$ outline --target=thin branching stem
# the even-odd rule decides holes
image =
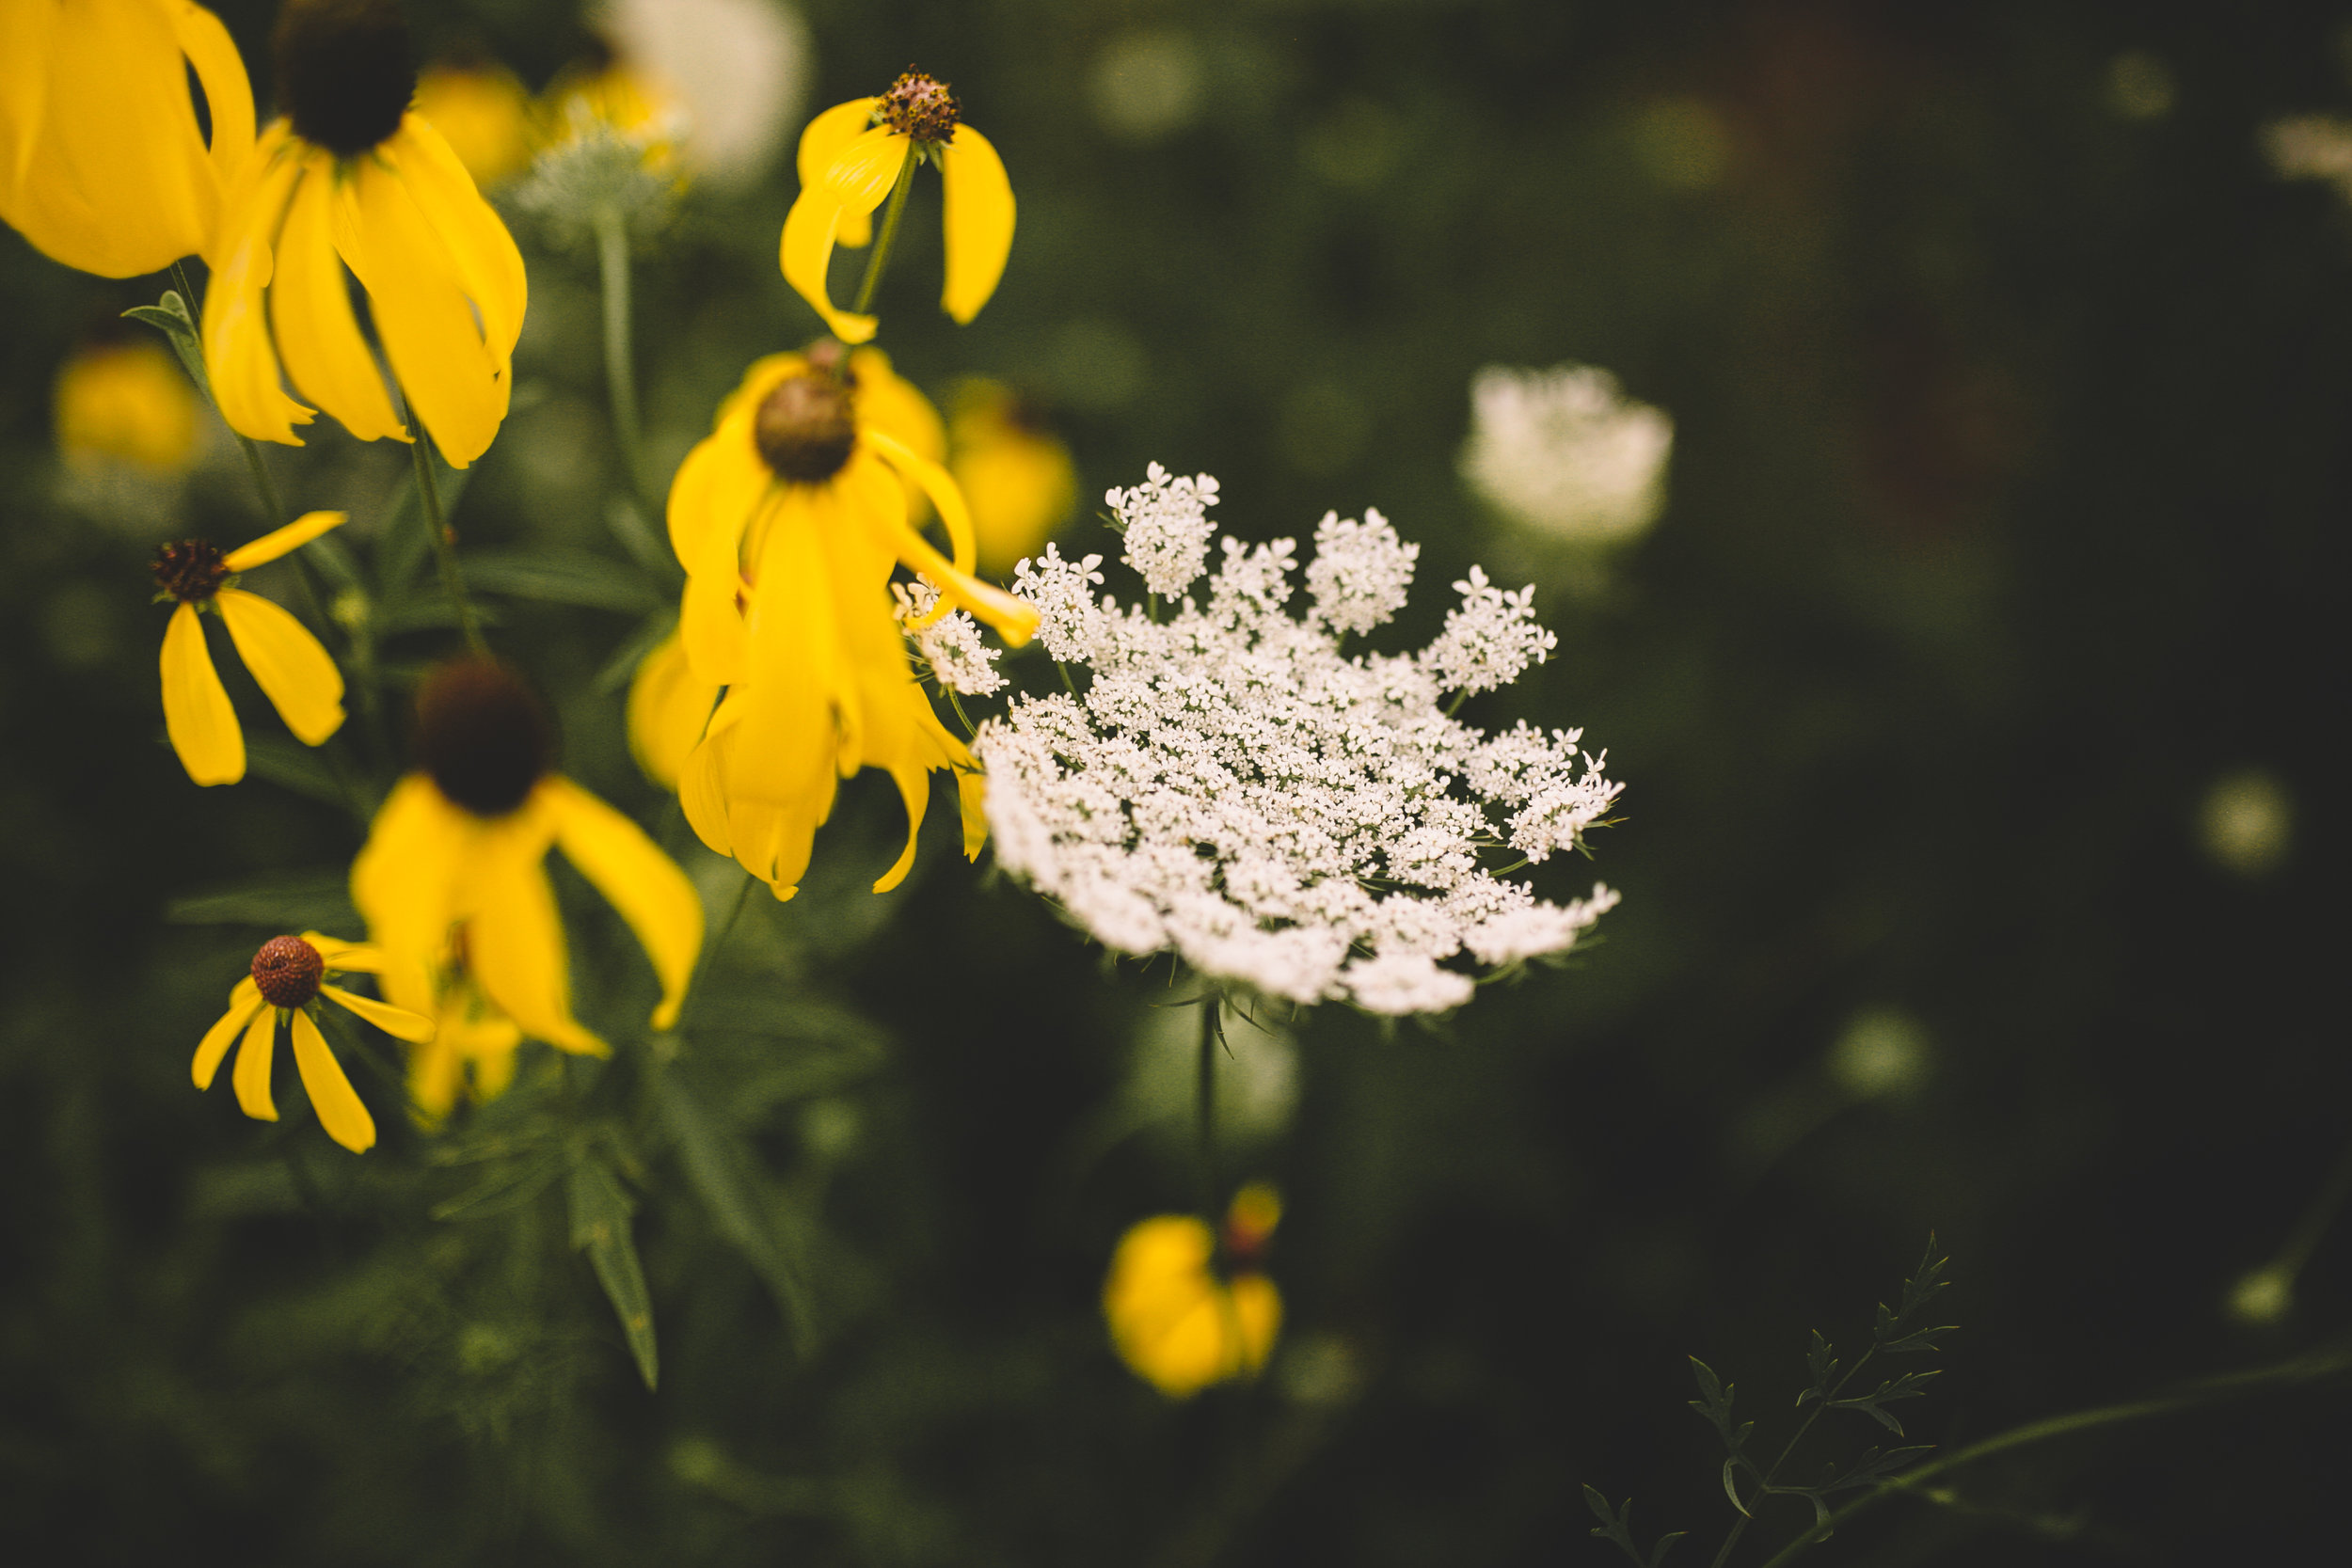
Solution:
[[[883,219],[852,308],[853,313],[866,314],[869,309],[887,263],[912,187],[914,172],[920,156],[918,145],[910,139],[908,149],[889,196]]]
[[[487,646],[464,585],[447,527],[436,480],[433,476],[428,436],[420,420],[416,420],[411,407],[411,422],[416,426],[411,446],[416,478],[426,529],[437,561],[440,579],[469,651],[478,656],[487,655]]]
[[[1816,1402],[1772,1465],[1761,1474],[1755,1500],[1758,1504],[1770,1493],[1773,1481],[1811,1428],[1874,1355],[1879,1346],[1875,1343],[1861,1354],[1821,1399]],[[1723,1568],[1752,1519],[1752,1513],[1744,1513],[1734,1524],[1711,1563],[1710,1568]]]
[[[1221,994],[1212,990],[1201,1002],[1202,1021],[1197,1065],[1196,1088],[1197,1097],[1198,1172],[1202,1218],[1215,1224],[1216,1187],[1215,1106],[1216,1053],[1222,1033],[1220,1023]]]

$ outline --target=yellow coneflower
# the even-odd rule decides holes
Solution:
[[[199,429],[197,392],[183,368],[165,348],[151,339],[94,345],[73,353],[60,369],[54,392],[54,429],[60,454],[78,467],[107,461],[124,463],[160,476],[184,473],[196,459]]]
[[[404,21],[392,0],[288,0],[277,30],[278,86],[290,112],[267,127],[229,191],[203,322],[207,368],[225,420],[246,436],[300,445],[293,425],[311,422],[313,409],[285,394],[280,374],[360,439],[411,439],[355,319],[343,277],[346,264],[366,290],[377,336],[409,409],[453,466],[464,467],[486,450],[508,408],[512,357],[528,301],[523,261],[510,235],[442,135],[409,107],[416,83]]]
[[[568,1051],[602,1054],[609,1049],[571,1011],[567,944],[543,862],[555,847],[616,908],[644,948],[662,990],[651,1022],[659,1030],[675,1023],[703,936],[704,915],[698,895],[685,875],[636,824],[580,786],[551,771],[553,736],[538,700],[511,670],[481,657],[444,664],[429,675],[419,692],[417,740],[422,769],[403,779],[388,797],[352,869],[352,895],[375,943],[399,963],[387,973],[387,993],[412,1011],[435,1016],[447,987],[465,976],[525,1035]]]
[[[1010,572],[1018,562],[1038,552],[1057,527],[1069,517],[1076,501],[1076,473],[1068,447],[1047,430],[1019,396],[1002,383],[975,378],[959,388],[950,423],[950,469],[971,511],[979,569],[996,576]]]
[[[835,244],[856,246],[869,243],[872,214],[911,175],[914,161],[929,161],[941,171],[946,273],[941,307],[960,324],[969,323],[992,296],[1006,266],[1015,225],[1015,201],[1003,164],[990,141],[961,119],[960,106],[945,84],[910,69],[882,96],[846,102],[817,116],[803,132],[797,157],[803,189],[787,214],[780,244],[780,263],[786,279],[823,316],[831,331],[847,343],[864,343],[877,328],[874,316],[840,311],[831,303],[826,277]]]
[[[313,512],[226,555],[205,540],[188,540],[159,547],[151,568],[162,597],[178,601],[166,631],[160,663],[167,736],[192,780],[201,785],[237,783],[246,771],[246,747],[237,716],[214,664],[199,619],[199,609],[218,613],[246,666],[293,733],[306,745],[319,746],[343,723],[343,680],[325,647],[290,612],[269,600],[230,585],[233,576],[281,557],[344,522],[343,513]]]
[[[414,112],[440,133],[478,187],[495,184],[519,173],[531,162],[532,107],[528,92],[511,71],[494,62],[440,62],[419,73],[413,103]]]
[[[1281,1300],[1278,1290],[1255,1266],[1280,1214],[1279,1199],[1271,1187],[1254,1183],[1238,1193],[1228,1211],[1224,1246],[1228,1267],[1219,1270],[1217,1239],[1206,1223],[1192,1215],[1164,1215],[1139,1222],[1122,1236],[1104,1286],[1103,1306],[1115,1348],[1131,1370],[1170,1398],[1186,1399],[1211,1384],[1254,1373],[1263,1366],[1280,1328]]]
[[[332,1001],[390,1035],[414,1043],[433,1039],[436,1026],[426,1017],[326,984],[328,975],[342,972],[385,975],[389,959],[378,949],[310,932],[272,938],[256,952],[248,975],[233,987],[227,1010],[203,1037],[191,1065],[196,1088],[208,1089],[233,1041],[244,1033],[231,1080],[240,1107],[252,1118],[278,1120],[269,1083],[279,1025],[290,1025],[296,1066],[306,1091],[329,1136],[357,1153],[375,1143],[375,1124],[325,1040],[314,1015],[320,998]]]
[[[881,427],[866,408],[887,409],[898,393],[880,356],[846,364],[836,344],[805,355],[778,355],[757,362],[721,410],[715,429],[680,466],[668,505],[671,541],[688,574],[679,626],[693,698],[726,688],[679,780],[688,820],[713,850],[733,856],[784,898],[794,893],[840,779],[871,765],[892,773],[911,819],[905,851],[874,887],[892,888],[910,870],[933,769],[956,770],[963,798],[966,853],[977,854],[985,832],[978,779],[965,747],[944,729],[914,682],[888,587],[894,564],[919,572],[942,591],[934,620],[955,607],[972,611],[1015,643],[1025,641],[1038,622],[1033,608],[970,576],[974,545],[963,505],[946,471]],[[955,549],[952,561],[925,541],[910,518],[904,485],[911,481],[935,504]]]
[[[213,255],[223,190],[254,143],[251,88],[236,48],[217,17],[186,0],[10,0],[0,8],[0,216],[51,258],[84,271],[119,277],[155,272],[190,254]],[[201,86],[213,134],[208,147],[186,79],[192,66]]]
[[[431,1040],[420,1043],[409,1053],[410,1097],[421,1117],[429,1125],[449,1115],[461,1092],[483,1103],[496,1098],[511,1085],[523,1035],[520,1027],[490,1003],[463,962],[462,953],[453,969],[435,979],[437,1032]]]

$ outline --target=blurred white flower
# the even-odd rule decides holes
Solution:
[[[720,187],[749,185],[766,173],[799,118],[814,69],[809,29],[796,12],[774,0],[605,0],[598,20],[622,60],[667,93],[684,113],[689,126],[680,150],[696,177]]]
[[[1551,645],[1519,594],[1502,594],[1474,571],[1444,635],[1420,655],[1342,655],[1339,637],[1385,623],[1403,603],[1416,555],[1376,514],[1361,521],[1325,518],[1305,615],[1289,614],[1295,542],[1251,546],[1226,538],[1203,604],[1189,596],[1160,621],[1094,593],[1100,557],[1068,562],[1054,548],[1017,568],[1014,591],[1041,610],[1041,640],[1057,659],[1091,669],[1083,695],[1016,696],[1007,716],[983,723],[974,748],[989,772],[988,813],[1000,863],[1061,904],[1099,942],[1131,955],[1172,949],[1197,971],[1301,1004],[1339,999],[1385,1015],[1441,1011],[1469,1000],[1475,980],[1449,959],[1493,967],[1566,950],[1617,898],[1604,886],[1562,907],[1482,865],[1485,854],[1537,863],[1581,843],[1621,792],[1574,732],[1517,729],[1491,738],[1443,711],[1444,695],[1506,683]],[[1176,543],[1215,531],[1199,509],[1216,495],[1214,480],[1172,481],[1156,465],[1141,491],[1114,492],[1135,559],[1147,564],[1163,597],[1192,588],[1203,562],[1179,575]],[[1137,531],[1162,531],[1139,551]]]
[[[1569,364],[1544,371],[1488,366],[1472,380],[1473,424],[1460,462],[1462,474],[1474,492],[1509,520],[1538,534],[1572,544],[1602,545],[1635,537],[1654,522],[1663,504],[1663,473],[1673,440],[1673,422],[1663,412],[1626,397],[1613,375],[1598,368]]]
[[[2334,116],[2310,115],[2279,119],[2263,128],[2264,148],[2275,172],[2284,178],[2325,180],[2334,184],[2346,200],[2352,200],[2352,121]]]

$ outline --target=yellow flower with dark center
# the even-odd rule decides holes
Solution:
[[[511,71],[494,63],[442,63],[426,69],[418,76],[413,110],[442,135],[478,187],[495,184],[521,171],[530,163],[532,105],[526,90]]]
[[[950,469],[971,511],[979,569],[995,576],[1009,573],[1020,560],[1037,554],[1056,529],[1069,517],[1076,500],[1076,475],[1069,449],[1044,427],[1035,414],[1011,388],[993,381],[974,378],[960,388],[950,424]]]
[[[257,951],[249,974],[231,990],[228,1009],[203,1037],[191,1065],[196,1088],[208,1089],[232,1042],[244,1035],[231,1080],[239,1104],[250,1117],[278,1120],[270,1082],[278,1030],[290,1026],[296,1066],[306,1091],[329,1136],[355,1152],[363,1152],[375,1142],[375,1123],[326,1044],[316,1020],[317,1002],[329,999],[391,1036],[415,1043],[433,1039],[436,1027],[427,1017],[326,984],[327,976],[342,972],[385,975],[389,960],[380,950],[311,932],[273,938]]]
[[[787,214],[780,244],[780,262],[786,279],[823,316],[831,331],[847,343],[864,343],[876,330],[875,317],[837,310],[828,295],[827,274],[835,245],[861,246],[871,239],[871,215],[892,193],[911,157],[934,164],[942,179],[946,275],[941,307],[960,324],[969,324],[994,292],[1007,262],[1015,224],[1015,201],[1001,160],[988,139],[961,119],[961,107],[945,84],[910,69],[882,96],[846,102],[817,116],[803,133],[797,160],[803,189]]]
[[[74,353],[59,371],[54,395],[54,419],[57,449],[70,463],[84,467],[106,461],[121,462],[161,476],[184,473],[195,460],[199,428],[197,394],[184,371],[166,349],[150,339],[95,345]]]
[[[1170,1398],[1186,1399],[1211,1384],[1255,1373],[1263,1366],[1279,1331],[1282,1300],[1275,1285],[1254,1268],[1279,1216],[1279,1198],[1270,1187],[1253,1183],[1237,1194],[1227,1214],[1225,1243],[1228,1270],[1218,1267],[1217,1239],[1205,1222],[1192,1215],[1164,1215],[1139,1222],[1122,1236],[1104,1286],[1103,1307],[1115,1347],[1129,1368]]]
[[[973,538],[962,502],[946,472],[875,422],[899,394],[879,355],[844,364],[835,344],[808,355],[777,355],[757,362],[678,471],[668,504],[671,541],[688,574],[679,626],[689,703],[726,689],[685,764],[678,789],[690,823],[713,850],[732,855],[785,899],[795,892],[840,779],[871,766],[890,772],[911,819],[905,851],[874,888],[893,888],[911,868],[932,769],[955,770],[962,796],[965,851],[976,856],[985,834],[979,780],[965,747],[944,729],[914,678],[888,587],[896,564],[921,573],[942,591],[936,616],[961,607],[991,624],[1012,643],[1025,642],[1038,623],[1033,608],[972,577]],[[929,497],[946,526],[955,556],[946,558],[916,531],[905,495],[910,482]]]
[[[159,547],[151,567],[162,597],[179,601],[166,630],[160,663],[167,736],[192,780],[201,785],[234,784],[245,776],[246,748],[238,719],[210,655],[199,615],[200,608],[218,613],[248,671],[294,734],[306,745],[319,746],[343,722],[343,680],[327,652],[299,621],[274,602],[231,585],[233,576],[281,557],[344,522],[344,513],[313,512],[226,555],[205,540],[189,540]]]
[[[190,254],[213,255],[223,191],[253,144],[254,116],[250,86],[234,44],[215,16],[186,0],[8,0],[0,6],[0,216],[48,256],[81,270],[119,278],[155,272]],[[200,83],[213,134],[208,147],[186,79],[191,66]]]
[[[523,261],[510,235],[442,135],[408,106],[417,82],[400,13],[390,0],[288,0],[277,29],[278,89],[291,112],[266,128],[229,190],[202,324],[207,365],[223,418],[245,436],[301,445],[293,426],[312,421],[313,408],[286,395],[280,375],[360,439],[412,439],[357,323],[343,278],[346,265],[367,292],[374,328],[409,410],[454,467],[465,467],[489,446],[508,408],[512,356],[528,301]]]
[[[622,914],[650,958],[661,992],[651,1025],[663,1030],[675,1023],[705,930],[701,902],[688,878],[634,822],[551,768],[554,737],[543,707],[516,673],[490,659],[468,659],[441,665],[428,676],[418,695],[417,744],[422,769],[401,780],[381,807],[352,872],[352,895],[376,945],[396,961],[385,979],[391,1000],[422,1015],[439,1016],[449,987],[467,979],[525,1035],[568,1051],[602,1054],[609,1047],[571,1013],[567,943],[543,862],[556,847]]]

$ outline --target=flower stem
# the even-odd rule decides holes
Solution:
[[[428,436],[411,407],[411,422],[416,426],[411,448],[424,524],[436,556],[439,577],[470,653],[485,656],[488,650],[459,572],[432,467]]]
[[[2352,1374],[2352,1350],[2341,1347],[2270,1365],[2189,1383],[2169,1394],[2065,1414],[2022,1424],[1906,1472],[1840,1508],[1796,1538],[1767,1560],[1762,1568],[1782,1568],[1861,1513],[1899,1494],[1918,1491],[1924,1482],[1986,1457],[2083,1432],[2133,1423],[2294,1386]]]
[[[919,155],[917,144],[910,139],[908,149],[890,194],[882,223],[852,308],[854,313],[866,314],[882,277],[900,223]]]
[[[267,528],[276,529],[289,520],[270,476],[258,442],[241,433],[235,433],[260,497]],[[183,261],[174,261],[170,271],[190,320],[200,323],[202,306]],[[217,412],[218,405],[199,347],[191,356],[177,334],[173,335],[176,348],[183,348],[183,356],[193,378]]]
[[[1874,1343],[1845,1372],[1821,1399],[1814,1402],[1812,1407],[1770,1468],[1761,1473],[1754,1501],[1757,1505],[1771,1493],[1772,1483],[1813,1425],[1875,1354],[1878,1346]],[[1741,1516],[1733,1526],[1709,1567],[1723,1568],[1753,1518],[1752,1510],[1742,1511]]]
[[[597,208],[594,221],[597,243],[603,309],[605,365],[611,416],[630,493],[645,499],[643,437],[633,370],[631,281],[627,222],[618,208],[608,205]]]
[[[1216,1056],[1221,1035],[1222,995],[1213,990],[1201,1000],[1202,1024],[1197,1065],[1198,1162],[1201,1216],[1213,1226],[1216,1222],[1216,1180],[1215,1124]]]

